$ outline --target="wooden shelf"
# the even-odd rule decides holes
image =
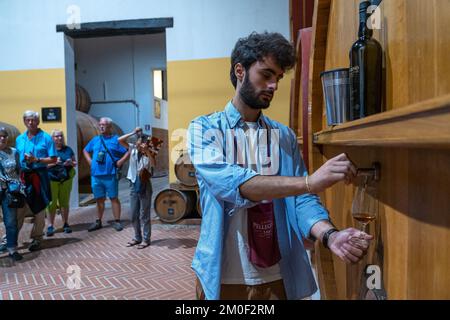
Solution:
[[[314,143],[321,145],[364,146],[387,146],[431,148],[450,148],[450,95],[446,95],[441,97],[431,99],[409,106],[385,112],[362,119],[346,123],[314,134]]]

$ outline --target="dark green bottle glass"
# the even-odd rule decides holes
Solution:
[[[349,73],[350,81],[350,101],[348,114],[350,120],[354,120],[378,113],[382,111],[382,48],[379,42],[372,38],[373,32],[367,25],[367,21],[370,16],[367,12],[371,4],[370,1],[361,1],[359,10],[360,21],[358,39],[352,46],[350,52],[350,69]]]

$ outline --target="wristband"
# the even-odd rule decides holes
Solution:
[[[322,238],[322,242],[325,248],[329,249],[328,245],[328,241],[331,234],[335,232],[339,232],[336,228],[332,228],[330,229],[326,232],[324,234]]]
[[[306,186],[308,191],[308,193],[312,193],[308,180],[308,176],[306,176],[305,181]]]

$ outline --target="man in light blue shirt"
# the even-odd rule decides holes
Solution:
[[[16,138],[16,148],[19,154],[20,166],[22,177],[25,182],[27,193],[27,202],[28,206],[35,215],[31,235],[32,241],[28,248],[31,252],[40,249],[45,227],[45,209],[51,200],[50,181],[48,176],[47,165],[57,161],[56,149],[53,141],[50,135],[39,128],[39,114],[34,111],[26,111],[23,116],[23,120],[27,130]],[[22,226],[25,214],[24,210],[18,210],[19,217],[18,220],[18,229],[20,230]]]
[[[344,153],[328,161],[313,174],[309,176],[300,155],[295,134],[291,129],[263,115],[261,110],[268,108],[281,78],[295,63],[295,49],[281,34],[267,33],[253,33],[249,36],[238,40],[232,54],[230,75],[236,94],[223,111],[194,119],[189,126],[188,147],[191,159],[195,167],[199,186],[202,211],[202,227],[192,266],[197,276],[197,298],[203,299],[299,299],[311,296],[317,289],[302,238],[319,239],[335,254],[347,262],[357,262],[364,256],[372,236],[352,228],[338,231],[329,220],[328,213],[314,193],[320,192],[340,181],[350,182],[356,174],[356,169]]]
[[[99,125],[101,134],[91,139],[84,149],[83,154],[91,168],[91,186],[97,205],[97,219],[88,229],[89,232],[101,229],[106,197],[108,196],[111,200],[113,215],[115,220],[112,227],[117,231],[122,231],[123,229],[120,219],[121,213],[121,204],[118,195],[118,181],[117,172],[130,155],[125,148],[121,146],[118,140],[118,136],[112,134],[112,119],[103,116],[99,121]]]

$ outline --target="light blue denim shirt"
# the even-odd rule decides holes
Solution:
[[[239,186],[259,174],[237,164],[230,155],[230,148],[233,144],[233,130],[239,130],[244,123],[238,110],[229,102],[224,111],[196,118],[191,122],[188,132],[188,150],[196,171],[201,196],[200,201],[203,213],[200,235],[192,264],[192,267],[201,283],[207,299],[220,299],[220,288],[223,244],[228,216],[233,214],[236,209],[254,206],[256,204],[241,196]],[[312,226],[320,220],[329,220],[329,215],[316,195],[305,194],[297,196],[274,200],[275,218],[281,258],[279,263],[288,299],[299,299],[312,295],[317,289],[307,254],[301,237],[309,238]],[[278,176],[307,176],[307,171],[300,155],[295,134],[290,128],[261,114],[258,120],[258,127],[262,129],[264,123],[279,134],[278,144],[279,150]]]

